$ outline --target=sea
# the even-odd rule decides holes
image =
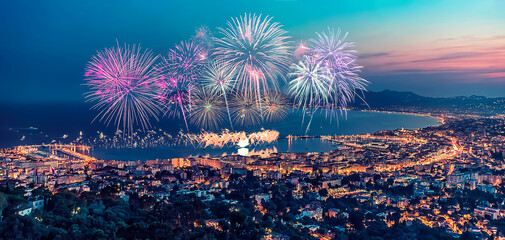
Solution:
[[[113,135],[116,130],[114,126],[108,126],[104,123],[94,120],[96,112],[91,110],[89,105],[84,103],[41,103],[37,104],[0,104],[0,148],[6,148],[21,145],[60,143],[70,143],[80,136],[84,139],[90,139],[97,138],[100,134]],[[326,152],[339,148],[334,143],[318,138],[287,140],[286,135],[300,136],[305,134],[310,115],[298,109],[291,109],[284,120],[251,127],[234,127],[239,131],[253,132],[267,129],[279,131],[279,139],[273,143],[248,146],[242,149],[236,146],[214,147],[202,147],[189,144],[180,144],[157,146],[142,148],[115,148],[95,147],[92,152],[93,156],[100,159],[115,160],[137,160],[162,159],[184,157],[208,156],[212,157],[236,154],[246,155],[265,154],[280,152]],[[347,135],[373,133],[377,131],[397,129],[415,129],[438,125],[440,120],[434,118],[423,116],[395,113],[360,111],[349,111],[345,114],[336,116],[322,111],[314,114],[311,124],[307,134],[312,136],[327,135]],[[160,130],[175,135],[181,131],[186,132],[184,121],[177,119],[170,119],[164,118],[152,123],[152,129]],[[197,133],[201,131],[198,127],[190,127],[190,132]],[[225,121],[222,127],[230,129]]]

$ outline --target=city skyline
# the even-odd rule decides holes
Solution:
[[[135,0],[41,1],[0,1],[0,83],[0,239],[186,239],[325,240],[336,239],[505,240],[505,13],[505,0],[350,0],[260,0],[256,1],[162,0]]]

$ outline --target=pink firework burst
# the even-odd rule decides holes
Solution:
[[[208,53],[203,46],[199,42],[195,41],[184,41],[174,47],[176,48],[171,49],[168,54],[168,58],[163,58],[163,62],[167,65],[164,67],[168,70],[176,72],[186,78],[190,81],[195,82],[201,73],[202,69],[208,58]]]
[[[347,33],[342,36],[339,28],[336,32],[332,29],[328,28],[328,32],[317,33],[317,38],[310,40],[311,44],[310,53],[321,66],[327,68],[330,74],[332,91],[330,92],[334,101],[332,108],[335,109],[345,110],[349,102],[354,101],[357,90],[366,90],[367,81],[359,76],[362,67],[356,63],[358,58],[355,54],[356,52],[354,47],[354,43],[346,41]]]
[[[297,47],[294,52],[296,60],[302,60],[306,53],[308,52],[309,48],[306,42],[302,41],[299,43],[298,43]]]
[[[158,98],[165,107],[165,115],[172,117],[183,117],[188,132],[187,116],[193,104],[191,98],[192,94],[196,88],[197,80],[200,76],[207,59],[207,54],[202,45],[195,41],[187,41],[175,46],[175,48],[169,51],[168,57],[163,57],[161,63],[156,66],[157,72],[162,76],[157,83],[159,87]]]
[[[192,40],[196,41],[199,44],[208,52],[209,52],[213,45],[212,33],[208,27],[204,25],[195,30],[195,34],[192,38]]]
[[[117,129],[121,129],[127,133],[131,133],[135,127],[140,127],[144,130],[150,127],[150,118],[158,119],[157,117],[160,112],[160,108],[155,99],[156,93],[156,87],[155,82],[159,79],[159,75],[154,71],[152,67],[158,57],[154,55],[148,50],[142,51],[140,46],[132,46],[126,45],[122,48],[118,46],[109,48],[97,52],[88,64],[85,70],[85,81],[90,90],[86,95],[87,101],[96,103],[92,108],[100,111],[94,120],[104,121],[108,125],[113,122]]]

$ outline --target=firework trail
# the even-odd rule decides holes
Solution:
[[[331,74],[328,68],[324,67],[321,62],[318,62],[313,58],[309,56],[305,56],[304,60],[292,65],[291,72],[287,75],[294,78],[288,83],[288,91],[293,96],[294,100],[298,107],[303,109],[304,114],[307,109],[311,109],[312,112],[311,117],[306,129],[305,134],[308,132],[315,110],[319,108],[328,107],[332,98],[332,96],[329,91],[331,88]]]
[[[194,106],[190,114],[190,119],[192,123],[206,129],[218,129],[219,126],[224,117],[224,113],[222,109],[223,106],[223,102],[221,93],[217,91],[210,91],[204,88],[195,92],[193,100]]]
[[[213,55],[216,59],[224,62],[232,66],[237,69],[237,86],[248,95],[255,95],[257,101],[260,102],[260,93],[269,90],[271,86],[276,91],[278,87],[277,81],[279,77],[284,79],[283,72],[287,70],[291,62],[288,45],[289,42],[285,32],[281,27],[280,23],[272,22],[272,18],[259,15],[246,14],[237,18],[233,18],[227,24],[228,28],[219,28],[221,38],[214,38],[216,46]]]
[[[247,126],[254,125],[260,122],[261,116],[260,110],[257,105],[254,96],[241,92],[237,92],[233,97],[231,104],[235,124],[242,126]]]
[[[203,75],[201,81],[202,85],[209,89],[213,91],[221,91],[224,97],[229,122],[233,131],[233,125],[232,121],[227,97],[226,93],[232,90],[235,83],[235,77],[236,69],[232,66],[228,65],[221,61],[214,61],[207,66],[206,71]]]
[[[112,121],[116,126],[117,130],[121,129],[128,134],[132,132],[135,126],[139,126],[144,130],[150,127],[150,118],[153,117],[157,120],[157,116],[160,112],[160,108],[155,99],[156,93],[156,87],[154,83],[159,79],[159,75],[154,71],[152,67],[158,57],[154,55],[148,50],[142,51],[140,46],[132,46],[126,45],[122,48],[118,45],[117,47],[107,48],[94,55],[85,70],[85,81],[90,90],[86,95],[87,101],[96,103],[92,108],[100,111],[94,120],[104,121],[108,126]]]
[[[156,66],[156,69],[162,77],[157,83],[159,87],[158,98],[165,106],[165,115],[172,117],[179,117],[182,115],[188,132],[187,114],[191,109],[193,104],[191,99],[192,93],[196,88],[198,78],[206,61],[207,56],[202,46],[194,41],[188,41],[177,45],[169,51],[168,57],[163,57],[161,63]]]
[[[285,95],[279,92],[271,91],[265,93],[262,102],[262,110],[263,118],[267,121],[278,121],[283,119],[288,115],[287,110],[289,102]]]
[[[356,60],[358,59],[355,54],[354,43],[345,41],[347,33],[340,39],[340,29],[338,29],[336,33],[333,29],[328,28],[328,32],[318,33],[316,39],[311,39],[310,55],[314,57],[315,61],[319,62],[328,69],[331,75],[331,93],[333,96],[333,104],[330,108],[334,109],[345,110],[349,102],[354,101],[357,90],[366,90],[365,88],[368,82],[359,76],[362,67],[357,64]]]

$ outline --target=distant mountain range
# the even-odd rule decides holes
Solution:
[[[448,113],[469,114],[488,115],[505,114],[505,98],[490,98],[482,96],[471,96],[445,97],[441,98],[420,96],[412,92],[404,92],[388,90],[377,92],[363,92],[362,97],[366,102],[358,98],[354,103],[350,104],[350,108],[365,110],[397,111],[414,112],[439,113]]]

